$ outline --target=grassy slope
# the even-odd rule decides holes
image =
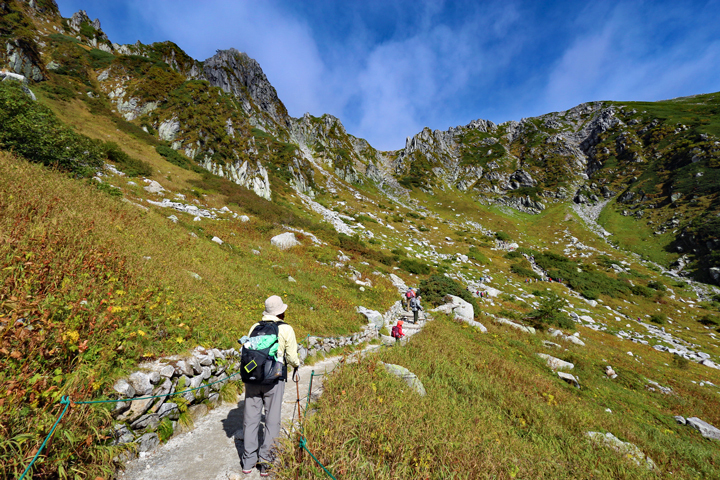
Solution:
[[[388,283],[374,277],[375,287],[363,293],[331,267],[316,263],[315,255],[332,255],[330,247],[301,246],[284,253],[269,246],[270,237],[281,230],[254,217],[250,222],[204,221],[198,225],[189,215],[176,213],[181,221],[176,225],[164,218],[173,212],[144,210],[98,191],[91,181],[80,182],[2,153],[0,159],[0,190],[2,249],[0,308],[2,319],[2,383],[6,386],[0,395],[3,475],[10,475],[23,465],[28,449],[47,432],[60,393],[70,393],[75,399],[88,398],[106,390],[116,376],[143,359],[185,351],[199,344],[229,349],[261,315],[263,299],[272,294],[282,295],[291,307],[289,319],[299,334],[334,335],[356,331],[365,321],[353,311],[356,304],[383,310],[388,296]],[[73,437],[59,440],[50,459],[38,468],[51,473],[62,464],[54,454],[74,449],[87,438],[101,445],[108,419],[97,412],[83,427],[70,418],[67,424]],[[95,462],[107,465],[108,450],[94,447],[65,460],[68,465],[83,465],[93,471]],[[144,191],[127,184],[128,178],[113,179],[133,201]],[[209,241],[215,235],[227,240],[222,247]],[[19,318],[31,323],[32,331],[16,323]],[[254,248],[262,249],[259,257],[249,253]],[[28,433],[26,424],[32,418],[34,427]],[[203,279],[197,282],[189,272],[197,273]],[[287,282],[290,274],[298,283]],[[27,405],[19,411],[13,405]]]
[[[168,163],[154,151],[152,140],[108,116],[90,114],[84,101],[62,101],[39,88],[37,94],[66,122],[90,137],[117,142],[127,153],[152,165],[154,178],[173,193],[183,193],[217,209],[227,204],[238,213],[251,213],[252,222],[214,221],[193,222],[191,216],[153,207],[147,213],[82,183],[0,154],[1,260],[0,314],[3,322],[0,407],[2,475],[17,475],[54,420],[60,392],[83,398],[105,394],[113,379],[142,359],[188,350],[197,344],[228,347],[260,316],[262,299],[274,293],[286,296],[298,334],[331,335],[355,331],[363,321],[354,311],[355,304],[382,310],[397,297],[386,281],[371,274],[391,270],[354,252],[352,265],[376,284],[362,294],[354,283],[327,265],[338,254],[335,235],[309,222],[314,232],[332,244],[322,247],[303,246],[283,253],[269,247],[269,237],[282,231],[275,217],[259,214],[265,206],[224,184]],[[718,455],[695,432],[675,426],[669,414],[695,415],[719,426],[717,389],[690,383],[709,379],[720,385],[716,371],[692,364],[689,371],[667,366],[671,356],[603,334],[581,329],[588,348],[570,347],[557,355],[574,362],[584,388],[579,392],[558,381],[532,354],[542,350],[538,337],[525,337],[491,326],[482,313],[522,316],[533,308],[518,296],[545,287],[569,299],[567,287],[556,284],[526,284],[507,270],[514,261],[488,247],[488,239],[458,232],[457,223],[471,219],[494,231],[503,231],[524,246],[561,252],[565,243],[560,232],[565,229],[586,244],[609,253],[615,259],[632,260],[585,231],[564,206],[553,206],[537,217],[474,203],[467,195],[451,191],[412,195],[440,218],[416,219],[403,206],[381,209],[395,231],[367,221],[366,226],[376,234],[376,247],[422,249],[409,241],[411,225],[429,228],[425,235],[442,253],[465,253],[474,245],[492,260],[487,266],[441,264],[452,273],[476,274],[489,267],[494,286],[507,293],[496,300],[483,302],[480,318],[492,331],[484,337],[443,320],[434,323],[407,348],[384,352],[383,357],[416,371],[428,389],[429,397],[421,400],[397,391],[398,383],[368,362],[349,367],[331,381],[308,430],[311,448],[318,448],[323,461],[343,478],[472,478],[478,471],[491,478],[642,477],[645,473],[607,449],[589,450],[582,434],[589,429],[609,430],[624,440],[635,442],[666,471],[679,472],[680,477],[717,476]],[[114,450],[102,447],[109,419],[103,409],[75,409],[39,469],[47,479],[75,467],[85,474],[109,475]],[[720,349],[696,318],[717,308],[708,304],[695,307],[667,298],[603,298],[595,309],[571,297],[573,307],[609,324],[609,333],[640,328],[616,323],[602,306],[621,308],[630,318],[662,312],[674,322],[665,328],[717,356]],[[348,187],[318,199],[345,214],[380,210],[377,203],[393,204],[373,187],[357,187],[374,205],[357,200]],[[124,178],[108,178],[128,200],[142,203],[148,194]],[[668,397],[646,391],[642,375],[674,388],[678,396]],[[612,364],[621,376],[614,383],[603,379],[604,365]],[[301,217],[299,203],[289,195],[277,199]],[[33,331],[13,324],[18,318],[31,319]],[[226,240],[223,247],[209,241],[214,235]],[[655,275],[641,265],[632,265],[643,275]],[[172,213],[181,219],[176,226],[165,219]],[[687,301],[693,295],[671,285]],[[638,362],[625,353],[628,349],[640,354]],[[414,283],[423,277],[402,275]],[[633,282],[645,284],[648,279],[632,277]],[[200,274],[202,281],[194,280],[188,272]],[[596,263],[596,255],[583,263]]]
[[[697,365],[683,371],[665,365],[667,357],[648,347],[633,345],[634,358],[623,352],[629,347],[613,337],[582,329],[588,347],[567,344],[564,350],[549,349],[540,344],[545,335],[531,337],[489,325],[488,335],[442,318],[430,324],[404,348],[390,348],[375,356],[347,367],[325,382],[324,392],[305,428],[309,449],[340,478],[407,479],[534,478],[655,478],[669,472],[676,478],[712,478],[720,475],[720,457],[716,444],[700,437],[694,430],[678,425],[671,415],[698,416],[714,424],[720,423],[717,405],[717,388],[701,387],[690,381],[719,380],[720,376]],[[655,461],[660,470],[656,476],[607,448],[593,446],[584,435],[588,431],[610,432],[624,441],[633,442]],[[558,356],[577,365],[573,371],[583,385],[579,390],[564,383],[533,354],[539,352]],[[429,394],[422,398],[376,364],[376,360],[403,365],[419,376]],[[307,458],[300,470],[301,478],[323,478],[323,473]],[[295,464],[288,450],[279,478],[294,478]],[[672,396],[646,390],[647,378],[674,389]],[[606,379],[603,370],[610,363],[620,375],[616,380]]]

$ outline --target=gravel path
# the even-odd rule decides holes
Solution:
[[[127,463],[125,471],[118,474],[117,480],[223,480],[260,479],[258,470],[254,470],[252,474],[243,475],[240,463],[243,447],[242,438],[244,395],[240,395],[236,403],[223,404],[213,409],[205,416],[195,421],[195,428],[190,432],[177,435],[151,452]],[[299,384],[302,406],[305,406],[311,373],[314,369],[316,374],[329,373],[338,365],[343,357],[331,357],[320,361],[311,366],[304,366],[299,369]],[[297,392],[294,382],[290,381],[286,385],[282,409],[283,432],[287,432],[293,418],[297,418],[296,406]],[[314,376],[313,380],[312,399],[315,400],[322,392],[324,376]],[[418,325],[406,324],[404,330],[408,337],[420,331],[425,322],[421,319]],[[372,345],[363,350],[362,354],[381,348],[377,345]]]

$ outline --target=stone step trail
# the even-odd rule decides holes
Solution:
[[[259,471],[255,469],[251,474],[243,475],[240,460],[243,449],[243,417],[244,395],[240,395],[237,402],[222,404],[212,410],[205,416],[196,420],[194,429],[186,433],[177,435],[151,452],[144,453],[139,457],[126,463],[125,470],[117,475],[117,480],[221,480],[260,479]],[[298,420],[297,405],[297,388],[299,388],[302,409],[306,406],[311,373],[314,371],[311,402],[315,400],[322,394],[325,375],[331,372],[340,364],[343,357],[336,356],[321,360],[310,366],[302,366],[299,370],[299,386],[291,381],[287,382],[283,399],[282,412],[282,434],[287,434],[292,422]],[[420,332],[426,321],[423,311],[420,315],[420,319],[417,325],[407,323],[408,319],[412,320],[412,313],[403,312],[400,317],[406,322],[403,326],[406,338]],[[360,355],[364,355],[382,348],[378,345],[370,345],[358,354],[349,357],[349,361],[353,361]]]

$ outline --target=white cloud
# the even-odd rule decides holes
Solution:
[[[548,111],[568,108],[583,102],[597,100],[656,100],[717,90],[720,70],[720,41],[706,41],[707,30],[700,28],[682,35],[671,31],[676,26],[669,22],[668,17],[673,16],[674,23],[681,23],[687,20],[679,16],[681,12],[649,12],[636,3],[630,7],[618,6],[604,19],[596,19],[600,24],[599,29],[579,36],[570,44],[549,75],[545,91],[539,104]],[[584,15],[592,15],[596,12],[587,10]],[[642,16],[644,20],[640,26],[637,19]]]

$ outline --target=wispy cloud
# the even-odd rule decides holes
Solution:
[[[702,16],[702,10],[690,11],[674,8],[650,10],[647,4],[635,2],[617,6],[599,19],[595,10],[589,8],[577,22],[583,25],[591,16],[598,29],[578,35],[558,60],[548,77],[542,104],[547,108],[568,108],[580,103],[592,100],[653,100],[713,91],[719,89],[720,67],[720,40],[696,21]],[[694,22],[698,29],[686,28]]]

